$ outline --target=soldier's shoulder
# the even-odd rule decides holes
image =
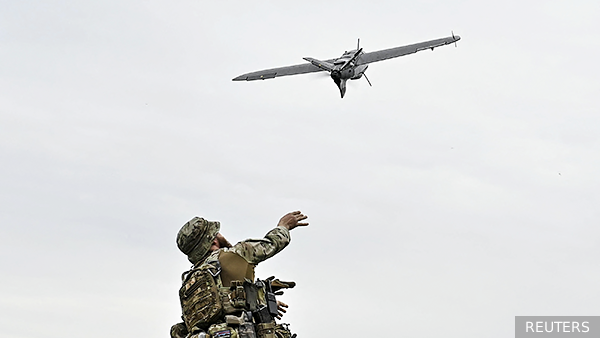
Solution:
[[[215,261],[218,261],[219,253],[220,250],[217,250],[210,252],[207,256],[194,266],[193,269],[195,268],[199,268],[203,266],[209,265],[213,265]]]

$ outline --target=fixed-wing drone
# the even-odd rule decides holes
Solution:
[[[422,42],[410,45],[392,48],[368,53],[364,53],[362,48],[360,48],[360,39],[356,50],[347,51],[340,57],[323,61],[309,57],[304,58],[308,63],[290,66],[275,68],[253,72],[241,75],[233,79],[233,81],[248,81],[269,79],[282,76],[324,71],[328,71],[331,77],[340,90],[341,97],[344,97],[346,90],[346,83],[347,79],[356,80],[364,76],[368,83],[371,84],[365,73],[369,63],[375,62],[411,54],[423,50],[430,49],[454,43],[460,40],[460,36],[452,34],[452,36],[444,38]]]

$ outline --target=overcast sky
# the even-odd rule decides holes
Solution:
[[[299,209],[309,216],[310,226],[292,231],[292,243],[281,254],[257,267],[257,276],[295,280],[299,285],[281,298],[291,306],[285,319],[300,338],[385,336],[394,337],[512,337],[515,315],[599,315],[600,165],[600,1],[376,1],[304,1],[286,4],[279,1],[18,1],[0,0],[0,336],[8,338],[58,337],[168,337],[170,326],[179,321],[179,276],[190,265],[176,247],[175,234],[193,215],[221,221],[223,234],[232,242],[265,235],[285,212]],[[301,58],[330,59],[356,47],[358,37],[366,52],[449,36],[452,31],[463,38],[458,43],[370,65],[367,72],[373,88],[364,80],[350,81],[344,100],[327,74],[316,73],[254,82],[230,81],[242,73],[305,62]]]

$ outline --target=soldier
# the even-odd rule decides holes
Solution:
[[[277,324],[274,319],[280,319],[288,305],[275,300],[275,292],[281,289],[295,287],[295,282],[284,282],[271,278],[264,281],[255,281],[254,269],[257,264],[273,256],[285,248],[290,242],[290,230],[307,224],[300,222],[308,218],[299,211],[294,211],[283,216],[276,227],[267,233],[263,239],[251,239],[240,242],[232,246],[219,232],[221,224],[217,221],[208,221],[202,218],[195,217],[183,226],[177,236],[177,245],[193,265],[192,269],[182,274],[182,286],[179,293],[184,322],[173,325],[171,332],[171,338],[202,338],[208,335],[212,338],[288,338],[292,336],[286,325]]]

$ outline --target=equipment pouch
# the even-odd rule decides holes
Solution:
[[[238,336],[240,338],[256,338],[256,332],[254,328],[254,325],[252,321],[252,317],[250,312],[243,312],[240,316],[228,315],[225,316],[226,323],[230,326],[237,328]]]
[[[245,308],[246,304],[246,291],[244,287],[244,281],[235,280],[231,282],[231,289],[232,291],[230,295],[231,302],[233,307],[238,308]]]
[[[210,338],[238,338],[238,335],[236,330],[230,327],[225,323],[222,323],[218,324],[214,324],[209,327],[208,332]]]
[[[267,307],[270,314],[275,318],[278,314],[278,310],[276,297],[274,293],[272,292],[266,292],[265,296],[266,296]]]
[[[275,338],[275,332],[274,327],[275,329],[275,324],[276,323],[273,322],[269,323],[261,323],[256,325],[257,327],[257,334],[258,338]]]
[[[248,323],[241,324],[238,328],[238,332],[239,338],[257,338],[256,333],[254,328],[254,324],[250,323],[246,322]]]
[[[252,313],[255,321],[257,323],[269,323],[273,321],[273,318],[269,312],[268,307],[263,305],[256,311]]]
[[[259,287],[255,284],[248,280],[245,280],[243,284],[245,290],[246,298],[246,303],[248,307],[248,310],[255,312],[259,305]]]
[[[181,323],[178,323],[172,326],[170,332],[170,334],[171,338],[185,338],[188,334],[188,330],[184,322]]]
[[[274,329],[276,338],[291,338],[292,336],[292,334],[288,327],[288,324],[276,324]]]

